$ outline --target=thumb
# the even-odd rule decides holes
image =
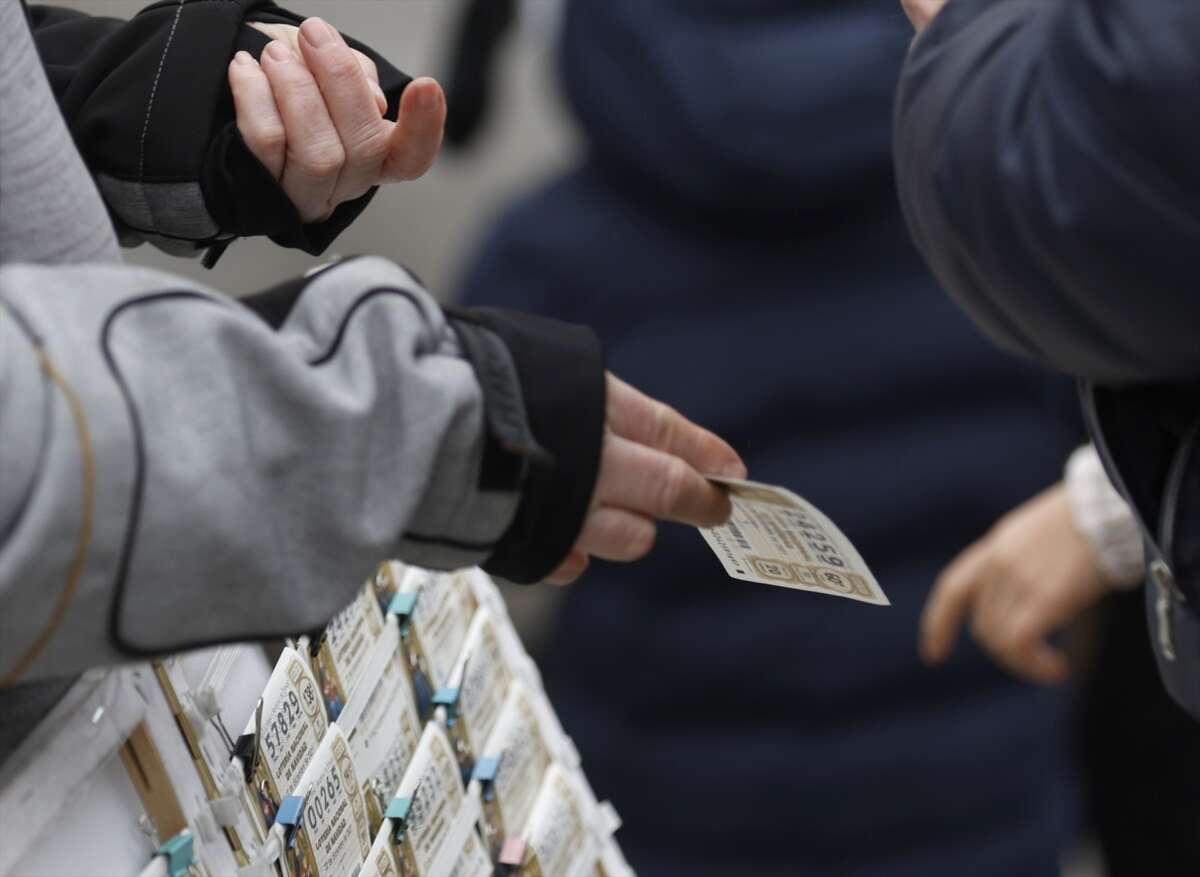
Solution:
[[[382,174],[382,182],[414,180],[422,176],[432,165],[440,150],[446,117],[445,95],[440,85],[431,78],[423,77],[413,81],[402,94],[397,120],[390,135],[390,146]]]

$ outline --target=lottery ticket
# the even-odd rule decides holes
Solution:
[[[261,728],[257,725],[256,716],[252,715],[246,730],[238,742],[237,755],[256,805],[262,833],[273,824],[282,798],[292,794],[327,731],[328,720],[316,681],[301,657],[294,649],[284,648],[262,695]]]
[[[491,877],[494,871],[493,865],[476,831],[472,829],[467,832],[461,848],[449,872],[447,877]]]
[[[372,580],[371,585],[381,611],[386,614],[392,601],[399,592],[410,567],[406,564],[397,560],[391,560],[380,564],[375,575]]]
[[[340,877],[354,873],[365,860],[371,847],[371,836],[365,804],[348,742],[337,725],[332,725],[298,784],[294,794],[303,799],[296,824],[285,848],[285,857],[290,877]]]
[[[439,707],[438,717],[446,728],[464,779],[470,777],[478,750],[492,732],[514,675],[513,666],[522,655],[511,655],[492,615],[486,608],[480,608],[476,612],[466,638],[462,653],[443,691],[450,695],[450,700]]]
[[[449,742],[440,726],[435,723],[428,723],[413,757],[395,794],[395,801],[403,803],[404,815],[385,819],[377,834],[363,873],[395,874],[404,877],[441,877],[460,850],[449,847],[462,841],[462,834],[473,829],[474,821],[469,810],[463,807],[468,801]]]
[[[481,794],[484,836],[493,857],[497,856],[506,837],[518,834],[526,822],[548,767],[554,759],[548,737],[554,733],[544,718],[538,701],[539,695],[518,681],[512,684],[494,729],[483,748],[483,757],[495,760],[495,769],[488,792]]]
[[[331,719],[336,719],[345,705],[348,696],[365,670],[370,657],[383,631],[384,616],[380,610],[372,585],[368,584],[359,593],[354,601],[331,619],[319,641],[313,664],[313,668],[320,684],[327,711]]]
[[[420,716],[424,721],[432,712],[432,698],[435,691],[446,684],[457,661],[478,604],[472,585],[464,573],[444,574],[409,567],[397,597],[406,597],[412,601],[400,623],[402,657],[413,684]]]
[[[599,861],[593,826],[595,819],[587,794],[572,773],[557,764],[552,764],[547,772],[522,836],[526,846],[520,872],[521,877],[578,877],[597,874]]]
[[[786,489],[760,483],[709,476],[709,480],[727,487],[733,506],[732,516],[725,525],[700,531],[730,576],[737,579],[842,597],[878,605],[890,605],[888,599],[858,552],[838,527],[812,504]]]
[[[397,619],[393,616],[388,618],[371,660],[343,709],[337,723],[347,737],[357,772],[362,781],[372,833],[378,830],[384,808],[398,785],[418,743],[422,731],[411,681],[402,664]]]

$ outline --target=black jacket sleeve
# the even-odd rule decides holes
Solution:
[[[900,83],[895,116],[895,156],[900,197],[915,240],[946,289],[991,336],[1005,346],[1071,374],[1110,384],[1200,379],[1200,289],[1196,281],[1196,258],[1200,250],[1200,67],[1200,5],[1169,0],[951,0],[912,47]]]
[[[297,25],[304,19],[265,0],[165,0],[145,8],[129,22],[50,7],[30,6],[31,25],[41,57],[73,136],[126,243],[148,240],[175,252],[195,252],[238,236],[267,235],[280,244],[318,255],[364,210],[375,190],[342,205],[324,222],[305,225],[277,182],[248,149],[238,133],[226,69],[235,51],[245,49],[258,58],[269,39],[245,23],[249,20]],[[370,48],[350,38],[348,42],[377,63],[390,117],[395,119],[401,93],[410,80]]]

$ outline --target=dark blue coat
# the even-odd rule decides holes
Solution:
[[[1058,874],[1057,855],[1075,820],[1074,784],[1065,752],[1066,693],[1019,685],[966,644],[947,667],[931,671],[916,654],[917,616],[938,570],[1005,512],[1053,481],[1079,435],[1070,392],[991,350],[932,283],[912,248],[895,203],[889,156],[892,87],[910,35],[893,2],[798,3],[793,0],[606,0],[570,4],[564,50],[567,87],[591,144],[582,165],[517,206],[497,226],[465,283],[469,301],[522,307],[592,324],[606,340],[611,369],[723,435],[744,454],[754,478],[786,485],[816,502],[843,526],[873,567],[895,605],[886,609],[729,580],[694,529],[665,526],[651,558],[633,567],[598,564],[571,592],[546,668],[554,699],[600,794],[611,797],[626,820],[621,839],[642,873],[1030,877]]]
[[[1200,371],[1200,296],[1197,292],[1197,255],[1200,250],[1200,5],[1166,0],[1109,0],[1103,3],[1062,0],[1033,4],[1016,0],[954,0],[922,34],[905,66],[896,108],[896,155],[902,202],[915,239],[947,291],[999,344],[1091,382],[1084,397],[1090,427],[1115,481],[1137,511],[1145,531],[1151,584],[1147,595],[1157,657],[1168,687],[1179,702],[1200,719]]]

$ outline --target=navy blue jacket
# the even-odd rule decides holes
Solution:
[[[1152,586],[1146,591],[1160,666],[1175,698],[1200,718],[1200,311],[1196,266],[1200,243],[1200,6],[1168,0],[952,0],[915,43],[905,66],[896,106],[895,156],[904,211],[917,244],[949,294],[1001,345],[1088,381],[1084,398],[1090,428],[1116,482],[1137,510],[1145,531]]]
[[[664,526],[652,556],[633,567],[598,563],[572,592],[545,667],[554,699],[600,793],[612,798],[625,820],[621,838],[641,873],[975,877],[1058,875],[1057,854],[1075,815],[1072,771],[1064,757],[1066,694],[1013,682],[967,644],[944,669],[923,668],[916,653],[917,617],[938,570],[1001,515],[1054,480],[1081,430],[1072,416],[1073,393],[994,351],[934,286],[910,243],[895,201],[889,149],[892,88],[911,34],[891,0],[798,3],[792,0],[609,0],[569,5],[563,55],[568,92],[588,136],[589,154],[579,167],[522,202],[500,222],[466,280],[466,298],[578,319],[599,329],[614,371],[728,438],[745,455],[753,478],[784,484],[821,505],[856,542],[895,604],[886,609],[730,580],[694,529]]]

